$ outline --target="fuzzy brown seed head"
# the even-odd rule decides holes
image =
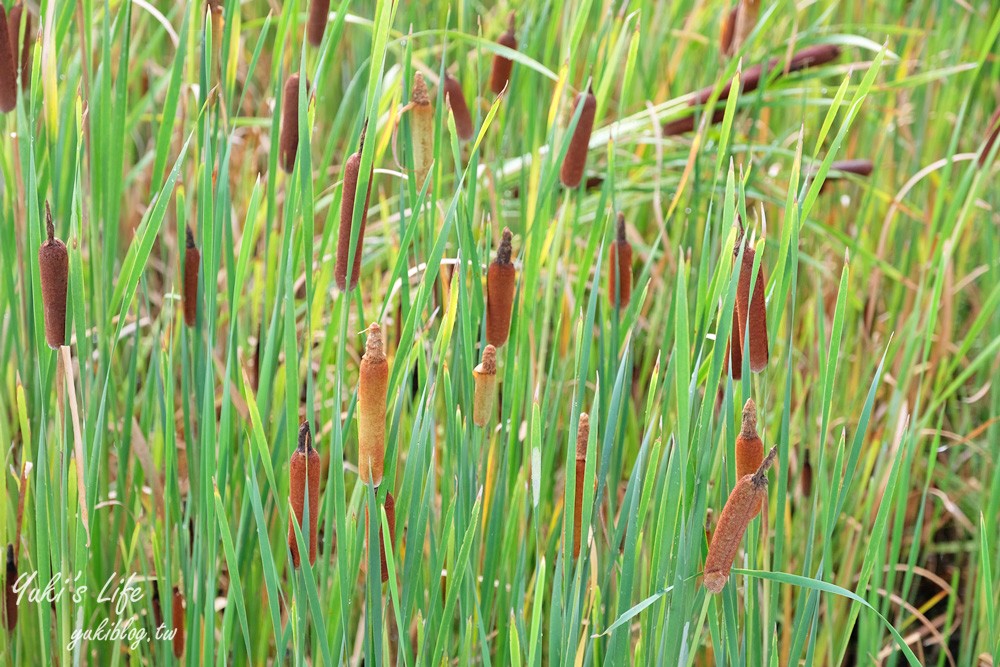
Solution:
[[[173,651],[175,658],[180,659],[184,652],[185,644],[185,618],[184,601],[183,596],[179,587],[174,586],[172,596],[172,623],[175,633],[172,642]]]
[[[493,58],[490,80],[490,89],[495,95],[499,95],[505,88],[509,80],[513,65],[513,61],[496,53]],[[498,44],[513,50],[517,49],[518,45],[515,33],[515,15],[512,11],[509,16],[507,31],[500,35],[497,40]]]
[[[12,111],[16,106],[17,89],[16,84],[16,71],[14,51],[9,34],[7,13],[3,6],[0,6],[0,112],[5,113]]]
[[[17,2],[11,9],[8,15],[8,36],[12,54],[12,60],[15,70],[19,69],[21,80],[21,87],[24,91],[28,90],[30,83],[31,50],[33,45],[32,30],[32,19],[30,11],[24,11],[24,6],[22,2]],[[23,40],[21,36],[21,30],[22,16],[24,21],[24,27]],[[4,24],[0,20],[0,31]]]
[[[765,285],[766,281],[763,261],[759,265],[756,278],[751,289],[751,281],[756,252],[743,235],[734,251],[734,258],[739,254],[738,247],[742,242],[745,246],[739,272],[736,299],[736,308],[739,326],[739,337],[741,342],[748,337],[748,350],[742,351],[749,356],[750,368],[753,372],[760,372],[767,366],[769,355],[769,347],[766,314]]]
[[[282,121],[280,135],[280,149],[279,158],[282,169],[288,173],[293,171],[299,140],[299,86],[300,78],[298,74],[291,74],[286,81],[283,89],[282,110]]]
[[[446,101],[450,108],[454,119],[457,136],[462,141],[467,141],[473,137],[473,125],[470,111],[459,81],[446,72],[444,82],[444,94]]]
[[[504,228],[502,239],[497,251],[495,260],[490,265],[487,273],[486,332],[487,342],[497,347],[504,345],[508,339],[516,288],[516,271],[511,261],[512,251],[512,235],[509,228]]]
[[[355,287],[359,279],[362,253],[370,195],[373,181],[374,165],[370,174],[364,205],[361,213],[360,226],[351,270],[350,281],[348,282],[348,266],[352,234],[353,213],[355,205],[366,127],[362,132],[358,151],[350,156],[344,165],[343,193],[341,202],[340,221],[335,278],[338,288],[344,291]]]
[[[48,202],[46,202],[46,220],[47,240],[40,245],[38,255],[41,283],[46,340],[51,349],[56,349],[65,343],[66,310],[68,279],[68,251],[64,243],[55,237],[52,217]]]
[[[395,503],[393,495],[387,491],[383,506],[386,514],[390,538],[394,537],[396,520],[395,509]],[[385,543],[381,529],[379,529],[380,543],[380,553],[381,579],[382,583],[387,583],[389,576],[387,563]]]
[[[576,443],[576,460],[585,460],[587,456],[590,429],[589,418],[589,414],[583,411],[580,415]]]
[[[802,467],[800,475],[800,489],[804,497],[808,497],[811,495],[812,485],[812,478],[813,472],[810,457],[809,449],[804,449]]]
[[[503,229],[501,241],[496,253],[495,262],[502,265],[508,265],[512,264],[511,260],[512,252],[512,232],[507,226]]]
[[[297,449],[293,452],[289,466],[289,499],[292,506],[293,516],[289,516],[288,541],[293,567],[298,568],[301,562],[299,549],[293,521],[297,522],[304,535],[308,535],[310,564],[315,564],[318,545],[318,519],[320,511],[320,503],[319,499],[321,463],[318,453],[313,447],[309,421],[304,421],[299,428]],[[308,491],[308,526],[303,525],[307,489]]]
[[[18,608],[17,601],[18,595],[15,589],[15,585],[18,578],[18,570],[13,545],[8,543],[6,553],[6,568],[4,586],[5,591],[4,626],[10,633],[15,629],[18,619]]]
[[[734,304],[732,314],[732,322],[730,340],[727,346],[727,356],[729,356],[731,372],[733,380],[740,380],[742,377],[742,339],[740,336],[740,330],[738,312],[738,307]]]
[[[574,114],[576,108],[582,104],[582,109],[560,171],[560,179],[563,185],[568,188],[575,188],[580,184],[584,173],[589,145],[595,119],[597,103],[592,91],[587,92],[578,94],[573,104]]]
[[[720,54],[726,57],[731,56],[734,51],[733,46],[733,39],[737,17],[739,10],[739,4],[736,4],[724,17],[720,27],[719,46]]]
[[[809,68],[818,67],[828,63],[838,58],[841,54],[841,50],[839,46],[831,44],[823,44],[807,47],[793,54],[790,60],[787,68],[787,72],[794,72]]]
[[[414,76],[414,84],[411,96],[412,110],[410,121],[413,161],[413,167],[415,182],[418,189],[422,188],[432,168],[434,160],[434,146],[435,124],[434,111],[426,84],[421,73],[417,72]]]
[[[613,307],[617,305],[624,307],[630,302],[632,287],[632,248],[627,240],[625,220],[623,213],[619,213],[617,220],[616,240],[611,244],[609,251],[609,301]]]
[[[388,383],[388,366],[383,349],[381,329],[375,322],[368,328],[368,338],[360,369],[358,391],[358,420],[359,452],[358,467],[361,481],[365,484],[370,482],[377,487],[382,481],[384,465],[387,387]]]
[[[330,0],[311,0],[309,15],[306,32],[309,43],[315,47],[320,47],[329,15]]]
[[[193,233],[190,227],[186,227],[186,243],[184,259],[184,287],[182,304],[184,313],[185,324],[189,327],[195,326],[199,297],[198,286],[200,263],[200,252],[195,245]]]
[[[159,628],[163,624],[162,609],[158,584],[158,580],[152,580],[152,592],[151,603],[154,625],[155,628]]]

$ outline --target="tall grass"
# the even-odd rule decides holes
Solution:
[[[726,2],[476,2],[334,2],[316,47],[305,38],[310,4],[222,1],[222,23],[205,3],[43,2],[26,4],[36,42],[14,107],[0,121],[0,443],[7,443],[0,480],[0,544],[14,544],[17,571],[41,590],[56,575],[73,582],[54,602],[21,599],[16,629],[0,634],[0,659],[7,664],[686,664],[974,664],[999,652],[1000,478],[1000,263],[999,141],[981,152],[1000,93],[1000,11],[988,0],[760,4],[758,21],[730,58],[720,59],[717,40]],[[752,397],[764,447],[778,447],[764,508],[749,526],[721,595],[705,592],[706,516],[717,517],[737,480],[733,454],[743,404]],[[514,233],[516,280],[509,337],[496,354],[496,403],[485,428],[474,427],[475,369],[487,344],[485,276],[505,226]],[[384,471],[378,487],[360,482],[357,466],[359,369],[369,322],[381,323],[388,362]],[[764,275],[770,359],[761,373],[729,373],[738,281],[737,216],[756,243],[751,275]],[[322,461],[316,561],[293,569],[288,542],[308,551],[311,534],[289,518],[289,462],[306,419]],[[66,347],[46,345],[38,251],[46,239],[44,201],[69,252]],[[184,620],[183,653],[176,659],[171,641],[72,640],[108,618],[152,631],[155,616]],[[434,130],[428,178],[414,179],[414,125],[406,107],[417,72],[428,85]],[[597,102],[581,188],[564,189],[558,175],[583,111],[574,99],[590,87]],[[605,296],[618,212],[626,216],[633,253],[631,297],[618,307]],[[184,326],[184,256],[188,226],[201,258],[194,326]],[[446,67],[465,90],[475,135],[462,142],[441,84]],[[840,47],[834,61],[788,73],[770,66],[813,44]],[[296,106],[298,145],[288,174],[279,165],[282,105]],[[142,594],[117,609],[97,593],[131,575]],[[493,56],[514,62],[502,96],[489,91]],[[358,285],[337,289],[337,249],[359,270]],[[372,193],[342,208],[344,164],[356,160],[354,191]],[[590,424],[585,466],[575,465],[580,413]],[[871,176],[833,171],[845,159],[872,160]],[[517,50],[497,45],[513,10]],[[692,118],[691,93],[710,86],[707,102]],[[752,91],[730,84],[762,64]],[[296,74],[304,84],[283,99],[284,83]],[[581,546],[573,559],[574,520],[579,509]],[[801,492],[807,450],[812,493]]]

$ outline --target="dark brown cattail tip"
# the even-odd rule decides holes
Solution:
[[[512,235],[509,228],[505,228],[494,260],[490,265],[487,272],[486,325],[486,341],[496,347],[501,347],[507,340],[509,336],[513,305],[516,289],[516,272],[511,260],[512,252]]]
[[[299,140],[299,110],[298,106],[300,78],[298,74],[291,74],[286,81],[283,89],[282,112],[282,118],[279,147],[279,158],[282,169],[288,173],[293,171]]]
[[[758,437],[757,428],[757,413],[755,404],[753,400],[748,398],[743,408],[742,415],[741,435],[746,438],[751,438]]]
[[[501,241],[498,247],[495,259],[495,263],[501,265],[511,265],[512,249],[512,231],[506,226],[502,233]]]
[[[0,4],[0,112],[5,113],[12,111],[16,106],[17,90],[16,85],[15,48],[10,39],[7,14],[5,8]]]
[[[17,594],[15,590],[15,584],[18,578],[18,571],[13,544],[8,544],[6,552],[5,597],[5,609],[4,622],[5,628],[9,631],[13,631],[16,626],[18,618]]]
[[[582,105],[580,115],[572,136],[560,170],[560,180],[564,187],[572,189],[577,187],[583,179],[596,112],[597,103],[594,94],[588,90],[588,92],[578,94],[573,105],[574,113],[577,106]]]
[[[185,616],[183,596],[178,586],[173,587],[172,614],[172,619],[173,629],[175,633],[173,637],[172,644],[173,651],[175,658],[180,659],[184,652],[185,644]]]
[[[298,433],[298,442],[297,451],[305,453],[313,449],[310,425],[309,421],[305,420],[300,425]]]
[[[184,286],[182,304],[185,322],[188,327],[194,327],[196,322],[198,299],[198,285],[200,262],[200,252],[195,244],[193,233],[190,227],[186,227],[186,241],[184,259]]]
[[[490,78],[490,90],[497,95],[502,93],[509,80],[513,65],[513,60],[495,53],[493,59]],[[515,33],[516,26],[515,21],[515,15],[512,11],[508,20],[508,30],[498,37],[497,44],[516,51],[518,45]]]
[[[386,514],[390,539],[390,545],[395,532],[395,503],[393,495],[387,491],[383,506]],[[380,548],[381,583],[387,583],[389,577],[385,544],[382,534],[381,526],[379,525]]]
[[[319,47],[322,41],[329,15],[330,0],[311,0],[309,15],[306,32],[309,43],[315,47]]]
[[[766,457],[765,457],[757,471],[753,475],[752,483],[758,488],[763,488],[767,486],[767,473],[777,458],[777,446],[773,446]]]
[[[189,225],[186,225],[185,229],[186,235],[186,249],[191,249],[196,248],[195,240],[193,232]]]
[[[624,214],[620,211],[617,215],[616,224],[616,240],[619,244],[623,244],[627,243],[626,228],[626,223]]]
[[[508,18],[508,25],[507,32],[513,34],[516,28],[516,14],[514,11],[510,11]]]
[[[462,141],[467,141],[472,138],[474,130],[471,115],[459,81],[451,75],[446,73],[444,83],[444,93],[454,119],[457,136]]]
[[[45,202],[46,212],[46,226],[47,240],[50,244],[55,241],[55,231],[54,224],[49,203],[48,201]]]
[[[576,443],[576,460],[582,460],[586,459],[588,447],[590,429],[589,418],[589,414],[585,412],[581,412],[579,422]]]
[[[681,118],[663,123],[661,131],[663,136],[675,136],[688,133],[694,130],[696,123],[696,116],[692,114]],[[725,113],[725,109],[716,109],[712,114],[709,124],[713,125],[721,123],[724,119]]]

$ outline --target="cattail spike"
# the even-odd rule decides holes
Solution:
[[[611,306],[626,307],[630,301],[632,286],[632,248],[627,239],[627,233],[624,214],[619,212],[617,217],[616,238],[612,243],[609,250],[609,299]]]
[[[471,139],[474,131],[471,115],[459,81],[449,74],[445,72],[444,87],[445,99],[452,113],[458,138],[462,141],[467,141]]]
[[[749,438],[757,436],[757,418],[756,407],[752,399],[748,398],[744,406],[742,414],[741,433],[743,437]]]
[[[7,113],[13,110],[16,106],[17,91],[16,80],[17,72],[15,64],[15,44],[11,43],[10,38],[7,13],[4,6],[0,5],[0,113]]]
[[[589,414],[585,412],[581,412],[579,419],[578,430],[576,442],[576,460],[585,460],[587,456],[590,430],[589,418]]]
[[[54,225],[48,202],[46,202],[46,224],[47,240],[39,246],[38,257],[41,282],[46,341],[50,348],[57,349],[65,343],[66,311],[68,280],[68,251],[66,245],[55,236]],[[6,31],[0,30],[4,35]]]
[[[513,61],[496,53],[493,58],[490,79],[490,89],[496,95],[501,94],[507,85],[512,71]],[[498,44],[512,50],[517,50],[518,44],[515,33],[516,25],[515,13],[511,12],[508,19],[508,26],[507,31],[500,35],[497,40]]]
[[[743,350],[744,356],[749,356],[750,368],[753,372],[760,372],[767,366],[769,355],[769,347],[766,316],[765,282],[763,261],[759,265],[756,278],[751,289],[751,281],[756,252],[743,233],[741,221],[740,239],[734,247],[734,260],[739,254],[739,246],[744,246],[742,261],[739,271],[736,299],[736,307],[738,315],[739,335],[741,342],[748,337],[748,349]]]
[[[747,399],[743,409],[741,431],[736,439],[735,446],[736,478],[739,479],[747,475],[752,474],[758,469],[764,457],[764,445],[757,431],[757,416],[756,407],[752,399]],[[758,513],[761,506],[758,502],[754,515]]]
[[[293,567],[298,568],[301,562],[299,549],[293,521],[298,523],[301,531],[309,537],[309,564],[315,564],[318,545],[318,519],[320,511],[320,503],[319,499],[321,463],[318,452],[313,448],[309,421],[303,421],[299,428],[297,449],[292,454],[289,466],[289,499],[292,506],[293,515],[289,517],[288,542]],[[308,527],[303,525],[307,489],[308,491]]]
[[[330,5],[330,0],[311,0],[306,33],[308,41],[312,46],[317,47],[321,45],[326,26],[328,21]]]
[[[361,159],[367,128],[367,120],[362,128],[358,151],[351,155],[346,162],[344,167],[343,190],[340,213],[340,223],[335,271],[335,280],[339,289],[343,291],[354,288],[357,284],[360,274],[361,259],[367,218],[367,214],[374,173],[374,164],[371,170],[365,197],[364,207],[362,211],[356,246],[348,280],[348,266],[352,236],[353,215],[361,166]]]
[[[292,73],[286,81],[283,89],[282,110],[282,120],[280,134],[280,151],[279,156],[281,167],[286,173],[291,173],[294,167],[299,141],[299,92],[300,78],[298,73]]]
[[[186,224],[185,228],[186,244],[186,249],[196,248],[195,240],[193,232],[190,226]]]
[[[498,247],[496,255],[496,262],[505,265],[511,264],[512,248],[512,233],[509,227],[505,227],[502,233],[501,243]]]
[[[573,107],[575,114],[575,109],[582,104],[582,109],[575,128],[560,170],[560,179],[563,185],[568,188],[576,188],[581,182],[585,169],[590,140],[595,119],[597,103],[594,94],[588,89],[587,94],[581,93],[576,96]]]
[[[759,467],[753,476],[753,482],[756,487],[766,487],[767,483],[767,473],[772,466],[777,457],[777,446],[772,446],[768,454],[763,460]]]
[[[486,325],[486,341],[498,348],[505,344],[509,336],[513,305],[516,289],[516,271],[511,261],[512,251],[512,235],[509,228],[505,228],[494,261],[490,264],[487,274]]]
[[[184,599],[181,591],[179,587],[175,586],[172,593],[172,619],[173,629],[175,633],[172,642],[173,651],[175,658],[180,659],[184,652],[185,644],[185,620]]]
[[[382,481],[384,466],[388,367],[383,348],[382,331],[377,323],[372,323],[369,327],[365,353],[362,358],[358,386],[358,427],[359,447],[358,470],[363,484],[371,483],[377,487]]]
[[[184,257],[184,287],[182,303],[185,323],[188,327],[195,327],[199,297],[198,287],[200,264],[200,252],[196,246],[194,236],[191,227],[186,226],[186,241]]]

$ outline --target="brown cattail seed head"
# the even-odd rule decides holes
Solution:
[[[364,139],[363,131],[358,151],[349,157],[344,168],[343,191],[340,214],[340,222],[335,279],[339,289],[343,291],[354,288],[358,282],[369,201],[374,172],[372,168],[361,214],[359,231],[353,259],[349,284],[347,277],[347,268],[352,237],[353,212],[356,198]]]
[[[306,32],[309,43],[315,47],[319,47],[322,41],[329,15],[330,0],[311,0]]]
[[[739,3],[729,11],[725,15],[720,26],[719,45],[720,54],[725,57],[731,56],[736,49],[733,48],[733,40],[737,18],[739,11]]]
[[[179,587],[175,586],[173,589],[172,610],[172,622],[175,633],[172,642],[173,651],[175,658],[180,659],[184,652],[185,644],[185,620],[184,599]]]
[[[749,331],[748,354],[752,372],[760,372],[767,366],[769,355],[769,349],[766,316],[764,265],[760,264],[751,294],[751,280],[756,251],[742,237],[734,248],[734,259],[738,256],[740,243],[745,246],[740,271],[736,297],[736,305],[739,327],[739,335],[741,343],[746,337],[746,332]]]
[[[734,53],[741,48],[751,33],[757,22],[759,11],[759,4],[758,0],[740,0],[736,13],[733,31],[730,54]]]
[[[388,365],[383,349],[382,331],[377,323],[373,323],[369,326],[365,353],[362,358],[360,372],[358,394],[358,415],[359,449],[358,469],[362,483],[377,486],[382,482],[384,463],[386,418],[386,405],[388,378]]]
[[[731,329],[730,340],[727,346],[727,355],[730,359],[732,379],[739,380],[742,378],[742,339],[740,335],[738,308],[734,302],[732,314],[732,325]]]
[[[574,514],[573,551],[573,559],[577,558],[581,547],[582,513],[584,482],[590,429],[588,413],[580,413],[576,444],[576,459],[575,464],[576,468]]]
[[[803,497],[808,497],[811,495],[812,487],[812,480],[813,472],[810,457],[809,449],[804,449],[803,454],[803,461],[800,476],[800,489]]]
[[[458,138],[462,141],[467,141],[473,137],[473,124],[469,109],[459,81],[446,72],[444,82],[444,96],[453,116]]]
[[[8,16],[8,35],[11,48],[13,64],[20,72],[22,90],[28,90],[30,83],[31,50],[33,45],[32,28],[32,20],[30,12],[26,12],[22,2],[18,2],[11,9]],[[20,30],[23,16],[24,22],[24,35],[22,40],[20,37]],[[2,22],[0,22],[0,29],[2,29]]]
[[[582,103],[583,107],[562,164],[560,178],[563,185],[568,188],[575,188],[580,184],[586,165],[586,160],[596,112],[596,99],[592,92],[577,94],[573,107],[574,111]]]
[[[395,535],[395,503],[393,495],[387,492],[383,506],[385,511],[389,530],[390,539]],[[385,584],[388,580],[388,571],[386,553],[384,538],[380,527],[378,532],[380,537],[380,554],[381,576],[381,582]]]
[[[486,338],[488,343],[498,348],[505,344],[509,336],[513,304],[516,290],[516,271],[511,260],[512,252],[512,234],[509,228],[505,228],[494,260],[488,268],[487,278],[486,321]]]
[[[778,453],[774,447],[755,472],[741,477],[730,494],[721,513],[711,540],[704,570],[704,585],[711,593],[718,593],[723,589],[728,578],[735,558],[749,522],[756,514],[756,507],[767,499],[767,472]]]
[[[308,532],[309,546],[309,561],[312,566],[316,560],[318,541],[318,518],[320,510],[320,480],[321,462],[317,451],[313,448],[309,421],[304,421],[300,426],[298,437],[298,445],[291,458],[289,471],[290,477],[289,493],[294,517],[290,517],[288,535],[288,541],[291,554],[293,567],[298,568],[301,562],[297,539],[292,521],[297,521],[304,535]],[[309,521],[307,530],[303,523],[307,485],[308,485],[308,505]]]
[[[54,225],[48,202],[46,202],[46,220],[47,240],[42,243],[38,253],[41,283],[46,340],[51,349],[56,349],[65,343],[66,309],[68,278],[68,253],[66,245],[60,240],[55,238]]]
[[[152,591],[151,604],[153,616],[154,628],[160,628],[163,624],[162,608],[158,584],[158,580],[152,580]]]
[[[743,410],[741,432],[736,438],[735,447],[736,473],[737,480],[756,471],[764,457],[764,448],[763,443],[757,432],[757,417],[755,404],[752,399],[747,399]],[[760,506],[759,502],[753,516],[759,512]]]
[[[625,219],[622,213],[617,214],[616,240],[610,245],[609,260],[609,301],[613,307],[617,305],[624,307],[629,304],[632,288],[632,248],[627,240],[626,233]]]
[[[411,122],[410,123],[414,164],[413,168],[417,189],[422,188],[431,169],[434,158],[434,110],[428,90],[422,74],[417,72],[414,77],[414,83],[411,100],[412,106]]]
[[[282,110],[282,120],[280,134],[280,145],[279,161],[282,169],[287,173],[291,173],[294,167],[299,140],[299,86],[300,78],[298,74],[291,74],[286,81],[283,89]]]
[[[474,394],[473,421],[476,426],[483,427],[487,426],[491,417],[496,394],[496,350],[493,345],[487,344],[483,351],[481,363],[473,369],[475,390]]]
[[[10,632],[15,629],[18,619],[17,593],[15,591],[15,584],[18,578],[18,570],[13,545],[8,543],[6,554],[6,571],[4,584],[5,592],[5,603],[4,626]]]
[[[200,252],[196,246],[191,228],[187,226],[186,231],[186,239],[184,269],[183,309],[185,322],[188,327],[193,327],[195,324],[199,294],[198,289],[198,283],[200,263]]]
[[[5,8],[0,4],[0,112],[5,113],[12,111],[16,106],[16,98],[17,94],[16,81],[15,51],[14,44],[10,39],[8,19]]]
[[[984,142],[978,161],[979,166],[983,167],[1000,133],[1000,107],[998,107],[991,116],[987,124],[986,134]]]
[[[663,136],[673,136],[687,133],[694,130],[696,122],[696,116],[692,114],[681,118],[664,123],[661,130]],[[725,114],[725,109],[716,109],[712,114],[710,124],[717,124],[723,121]]]
[[[503,55],[495,54],[493,58],[490,80],[490,89],[495,95],[499,95],[505,88],[509,80],[513,65],[513,61]],[[512,50],[517,50],[518,45],[515,33],[515,14],[511,12],[508,22],[508,29],[497,39],[497,43]]]

